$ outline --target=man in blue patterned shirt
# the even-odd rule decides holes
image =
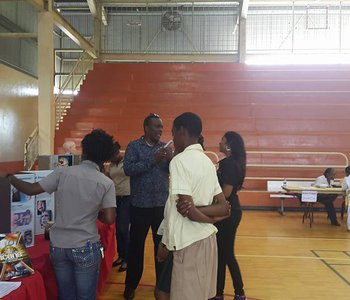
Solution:
[[[144,262],[144,248],[145,242],[150,226],[153,234],[154,250],[155,257],[161,237],[157,234],[158,228],[163,218],[164,207],[168,197],[169,187],[169,162],[172,157],[172,152],[170,148],[164,148],[165,144],[160,139],[163,129],[163,123],[159,116],[155,114],[151,114],[144,119],[144,136],[128,144],[124,158],[124,170],[126,175],[130,176],[131,198],[131,220],[129,253],[124,295],[124,299],[133,299],[138,285],[142,275]],[[155,260],[156,277],[158,281],[161,265]]]

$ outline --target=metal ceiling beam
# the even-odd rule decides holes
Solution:
[[[168,4],[191,3],[210,3],[214,5],[217,5],[221,3],[234,2],[242,2],[242,0],[221,0],[217,1],[211,0],[182,0],[184,1],[178,0],[148,0],[150,1],[144,0],[101,0],[101,4],[107,6],[109,5],[114,6],[120,4],[158,4],[156,3],[163,4]],[[282,4],[290,4],[294,2],[300,4],[313,4],[317,5],[330,4],[336,4],[340,2],[340,0],[320,0],[316,1],[308,0],[252,0],[250,1],[253,5],[257,4],[261,5]],[[350,0],[342,0],[343,3],[350,3]]]
[[[57,27],[58,27],[69,37],[78,45],[83,49],[86,50],[89,55],[94,58],[97,58],[96,53],[92,44],[83,37],[74,27],[61,16],[57,10],[49,8],[50,9],[47,8],[44,0],[27,0],[25,1],[31,4],[39,11],[44,11],[48,10],[52,13],[54,22]]]
[[[318,6],[323,5],[338,5],[340,2],[340,0],[313,0],[315,1],[307,0],[250,0],[251,5],[267,6],[276,5],[292,5],[294,1],[295,6],[296,5],[314,5]],[[350,0],[342,0],[342,4],[346,3],[350,3]]]
[[[107,14],[104,6],[101,5],[101,20],[104,26],[108,26],[107,18]]]
[[[98,17],[97,14],[97,5],[95,0],[87,0],[87,3],[91,13],[94,17]]]
[[[8,33],[0,33],[0,38],[13,39],[28,39],[26,38],[33,39],[33,38],[35,39],[37,38],[37,34],[36,33],[20,32],[10,32]]]
[[[97,56],[95,51],[93,45],[82,36],[72,25],[68,22],[55,10],[52,11],[52,12],[55,25],[57,26],[69,37],[78,45],[88,53],[89,55],[95,59]]]
[[[0,26],[4,27],[4,28],[10,32],[25,32],[25,30],[15,23],[11,21],[11,20],[7,18],[3,15],[0,14]]]
[[[222,0],[218,1],[208,0],[174,0],[151,0],[147,1],[143,0],[136,0],[132,1],[124,0],[101,0],[101,4],[106,7],[111,6],[117,6],[121,4],[127,4],[131,6],[133,5],[142,4],[144,5],[149,4],[167,4],[171,5],[172,4],[193,3],[211,3],[217,5],[221,3],[238,3],[239,1],[240,0],[233,1],[235,0]]]
[[[125,54],[101,53],[100,56],[101,61],[106,62],[111,61],[109,62],[116,61],[126,61],[149,62],[170,62],[168,61],[175,62],[234,62],[238,60],[237,55],[183,55],[149,54]]]
[[[57,52],[66,52],[71,53],[75,52],[76,53],[80,53],[84,51],[81,49],[65,48],[55,48],[54,51]]]
[[[87,0],[87,3],[90,11],[92,15],[103,23],[103,25],[107,26],[107,18],[105,9],[102,5],[100,6],[101,10],[100,14],[99,12],[98,5],[100,4],[95,1],[97,0]]]
[[[63,7],[68,8],[70,7],[75,8],[83,8],[88,7],[88,5],[86,1],[84,2],[77,2],[73,1],[69,2],[61,2],[55,1],[55,6],[59,8]]]
[[[4,33],[5,35],[11,33],[26,33],[24,29],[19,26],[15,23],[11,21],[11,20],[0,14],[0,25],[8,31],[8,33]],[[36,44],[37,42],[36,35],[35,37],[31,36],[33,37],[26,37],[30,39],[28,40]],[[6,37],[9,38],[11,37]]]
[[[41,11],[45,11],[47,10],[45,4],[43,0],[24,0],[36,8],[37,10],[43,12]]]
[[[247,18],[249,5],[250,0],[241,0],[240,3],[240,18],[244,18],[245,19]]]

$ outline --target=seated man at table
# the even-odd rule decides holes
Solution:
[[[341,226],[340,225],[337,220],[336,213],[333,203],[336,199],[337,198],[337,194],[318,194],[317,197],[317,202],[319,202],[325,205],[326,210],[331,221],[331,225],[337,226]],[[311,185],[316,187],[323,188],[331,187],[334,185],[335,171],[333,168],[327,168],[324,172],[324,174],[316,178],[315,182]]]
[[[96,222],[98,217],[103,223],[113,224],[115,220],[115,188],[112,180],[100,172],[99,166],[111,159],[113,152],[113,138],[101,129],[97,129],[86,135],[82,141],[83,162],[79,165],[65,168],[59,168],[37,183],[28,183],[20,180],[11,174],[0,175],[7,178],[12,185],[22,192],[29,195],[35,195],[45,192],[50,193],[55,192],[56,210],[55,224],[50,228],[50,256],[55,272],[60,300],[73,300],[77,299],[96,300],[96,295],[102,250]]]

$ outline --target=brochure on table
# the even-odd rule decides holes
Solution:
[[[24,245],[24,241],[23,236],[21,232],[15,232],[17,233],[0,234],[0,281],[7,280],[18,278],[29,275],[34,273],[28,253]]]

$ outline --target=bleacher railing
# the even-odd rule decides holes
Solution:
[[[59,128],[59,124],[62,122],[67,111],[70,107],[74,97],[77,93],[88,71],[92,68],[94,60],[86,51],[83,51],[73,68],[60,87],[58,92],[55,98],[56,118],[56,130],[60,129]]]
[[[349,160],[346,154],[339,152],[321,152],[309,151],[311,152],[303,151],[302,152],[294,151],[247,151],[247,169],[251,168],[258,169],[270,168],[277,169],[298,169],[307,170],[318,169],[323,170],[326,168],[345,169],[349,164]],[[263,156],[265,155],[271,155],[275,158],[279,156],[291,156],[291,158],[298,156],[310,157],[312,156],[316,161],[319,158],[323,158],[323,162],[327,156],[332,163],[326,164],[299,164],[287,163],[283,164],[265,163],[264,162],[258,163],[249,163],[252,156],[258,157],[258,160],[264,161]],[[244,180],[261,180],[265,181],[272,180],[282,180],[287,177],[278,177],[256,176],[247,176]],[[219,160],[219,156],[217,153],[210,151],[204,151],[212,160],[214,164],[218,164]],[[288,177],[287,180],[304,181],[308,181],[313,180],[316,178],[298,177]],[[340,163],[334,163],[334,161],[338,161]]]
[[[349,160],[347,156],[343,153],[339,152],[319,152],[315,151],[311,152],[303,151],[300,152],[296,151],[295,152],[291,151],[247,151],[248,160],[249,162],[249,154],[258,155],[272,155],[276,156],[281,155],[299,156],[312,157],[317,159],[318,157],[324,159],[328,156],[332,160],[340,161],[340,163],[318,164],[280,164],[258,163],[248,163],[247,168],[269,168],[292,169],[302,169],[306,170],[311,169],[318,169],[323,170],[327,168],[343,169],[349,165]],[[281,180],[285,179],[285,177],[246,177],[246,180]],[[314,178],[299,177],[291,178],[289,176],[288,180],[294,180],[303,181],[314,180]]]
[[[36,127],[27,140],[24,145],[24,170],[31,170],[35,163],[38,157],[39,131],[38,126],[36,126]]]

